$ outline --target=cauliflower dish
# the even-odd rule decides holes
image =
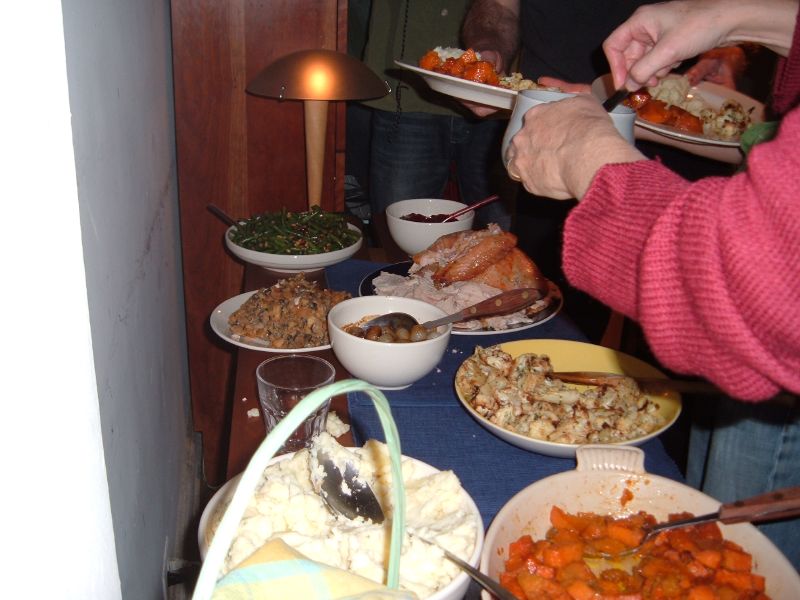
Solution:
[[[459,394],[475,411],[495,425],[524,436],[550,442],[570,444],[603,443],[620,443],[644,436],[664,426],[664,419],[658,412],[659,406],[640,390],[635,381],[628,377],[622,377],[614,384],[575,387],[551,376],[553,369],[548,356],[529,353],[514,358],[497,346],[486,348],[478,346],[473,355],[464,362],[456,374],[455,385]]]

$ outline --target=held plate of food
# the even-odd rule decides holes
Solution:
[[[740,135],[752,124],[762,122],[764,118],[764,108],[763,104],[735,90],[720,85],[703,81],[693,87],[684,75],[671,74],[654,86],[631,93],[625,102],[637,111],[636,126],[667,138],[693,144],[735,148],[740,147]],[[606,98],[613,89],[613,83],[609,73],[592,82],[592,93],[601,100]]]
[[[283,353],[312,352],[331,348],[327,325],[327,314],[331,307],[350,297],[347,292],[319,289],[315,282],[306,280],[303,274],[282,280],[270,287],[243,293],[225,301],[215,308],[209,319],[212,330],[220,337],[231,344],[252,350]]]
[[[431,89],[455,98],[507,110],[512,110],[518,91],[497,86],[468,80],[454,76],[425,69],[400,61],[395,61],[396,65],[420,75]]]
[[[460,99],[486,105],[501,109],[512,110],[519,90],[526,89],[547,89],[528,79],[524,79],[520,73],[513,73],[507,77],[495,73],[493,64],[481,60],[480,54],[472,50],[437,47],[425,54],[419,61],[419,65],[414,65],[398,60],[394,61],[396,65],[420,75],[432,90]]]
[[[516,246],[517,238],[493,223],[484,230],[451,233],[441,237],[425,250],[415,255],[412,261],[397,263],[370,273],[361,282],[359,290],[361,296],[375,295],[414,298],[436,305],[449,315],[504,291],[523,288],[534,288],[540,290],[542,298],[523,311],[455,323],[451,333],[465,335],[488,335],[534,327],[554,317],[563,305],[562,295],[557,286],[543,277],[534,263]]]
[[[456,395],[468,412],[483,426],[502,439],[521,448],[549,456],[572,457],[581,445],[595,443],[638,445],[666,431],[677,419],[681,411],[681,396],[672,390],[658,395],[643,392],[631,378],[623,378],[610,386],[578,386],[565,383],[551,374],[555,371],[598,371],[623,374],[633,377],[665,377],[659,370],[636,358],[604,347],[575,341],[542,339],[513,341],[487,348],[479,347],[458,369],[455,378]]]

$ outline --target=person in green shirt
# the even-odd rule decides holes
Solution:
[[[424,54],[436,46],[460,48],[459,30],[470,0],[380,0],[372,2],[363,61],[391,86],[392,92],[381,99],[365,102],[371,113],[369,164],[369,199],[372,213],[382,212],[389,204],[403,199],[442,197],[453,169],[461,202],[472,203],[499,191],[501,184],[509,185],[505,175],[497,166],[500,162],[500,143],[507,122],[506,118],[483,120],[475,116],[455,99],[431,90],[419,75],[396,65],[395,60],[415,65]],[[495,202],[477,211],[476,228],[493,221],[508,231],[511,224],[511,214],[505,202]]]

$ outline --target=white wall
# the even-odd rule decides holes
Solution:
[[[3,596],[19,584],[19,597],[85,598],[155,598],[161,596],[161,570],[165,551],[174,556],[177,502],[190,419],[181,277],[172,103],[169,0],[66,0],[62,3],[52,1],[4,3],[0,9],[0,53],[3,72],[0,194],[4,211],[3,262],[4,355],[0,413],[3,475],[4,557],[14,558],[4,569]]]
[[[4,216],[2,243],[4,293],[2,299],[4,352],[0,417],[0,439],[5,493],[3,499],[4,597],[100,598],[111,599],[121,596],[102,445],[82,253],[60,5],[51,2],[47,11],[32,3],[0,8],[0,53],[5,81],[0,99],[3,121],[1,143],[3,168],[0,186]]]

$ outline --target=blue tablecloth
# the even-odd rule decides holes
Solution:
[[[453,469],[480,509],[485,527],[511,497],[526,486],[544,477],[574,468],[574,459],[552,458],[523,450],[498,438],[473,419],[459,403],[454,388],[454,375],[461,363],[472,354],[476,345],[488,346],[516,339],[561,339],[588,341],[567,315],[569,306],[559,314],[538,326],[518,332],[483,336],[452,335],[442,361],[434,371],[405,390],[385,392],[400,434],[403,453],[442,469]],[[383,439],[383,433],[371,400],[364,394],[351,394],[349,398],[350,419],[354,435],[359,444],[370,438]],[[328,283],[332,289],[349,290],[355,297],[360,280],[383,265],[378,263],[356,260],[349,260],[327,269]],[[682,479],[681,473],[658,439],[643,444],[646,471],[678,480]]]

